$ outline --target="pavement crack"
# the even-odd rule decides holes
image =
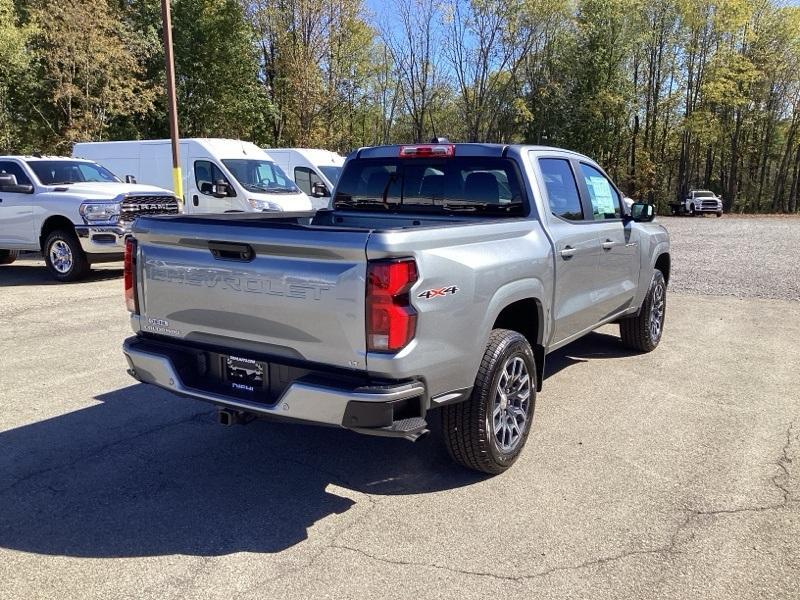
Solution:
[[[792,466],[793,460],[789,454],[792,444],[792,434],[794,426],[794,420],[789,425],[786,431],[786,440],[780,455],[775,463],[781,472],[772,477],[771,481],[775,486],[783,494],[783,505],[788,504],[791,500],[791,494],[788,485],[788,481],[791,477],[790,467]],[[780,482],[783,478],[787,481],[784,483]]]
[[[139,433],[107,443],[103,445],[77,457],[69,462],[31,472],[17,479],[10,484],[0,490],[0,496],[22,484],[35,478],[49,473],[53,473],[68,469],[84,461],[92,459],[115,447],[158,432],[193,421],[199,420],[213,413],[211,412],[204,412],[200,413],[196,413],[190,416],[158,425]]]
[[[462,575],[475,576],[483,577],[506,581],[519,582],[523,580],[525,576],[511,576],[501,575],[486,571],[477,571],[465,569],[460,569],[435,563],[429,563],[418,561],[413,561],[398,559],[392,559],[378,556],[361,549],[342,544],[331,543],[328,547],[354,552],[372,560],[388,564],[399,566],[410,566],[436,569]]]

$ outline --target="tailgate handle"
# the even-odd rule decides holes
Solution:
[[[208,246],[215,259],[220,260],[224,260],[244,262],[249,262],[255,257],[255,253],[251,246],[244,244],[209,241]]]

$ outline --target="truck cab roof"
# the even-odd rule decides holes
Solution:
[[[454,156],[491,157],[503,157],[511,150],[520,152],[524,150],[542,152],[554,152],[572,155],[578,158],[595,162],[584,155],[562,148],[540,145],[514,144],[480,143],[454,143],[446,142],[429,142],[413,144],[402,144],[368,147],[362,147],[350,155],[354,158],[382,158],[399,156],[402,148],[417,146],[422,147],[447,146],[454,147]]]
[[[7,155],[5,156],[0,156],[0,160],[5,160],[14,159],[23,160],[27,162],[42,161],[66,161],[75,162],[77,161],[94,163],[95,162],[87,159],[74,158],[61,156],[37,155]]]

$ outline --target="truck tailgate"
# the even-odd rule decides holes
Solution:
[[[248,221],[181,218],[175,220],[143,219],[136,223],[135,235],[139,243],[139,280],[141,327],[144,331],[237,349],[352,368],[365,368],[365,246],[370,234],[369,230],[316,228],[312,235],[308,226]]]

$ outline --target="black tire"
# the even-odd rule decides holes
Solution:
[[[632,349],[644,352],[649,352],[655,349],[658,345],[662,336],[666,312],[666,283],[663,274],[660,270],[655,270],[651,284],[640,311],[637,315],[620,320],[620,334],[623,344]],[[651,321],[651,317],[658,320],[657,332]],[[661,313],[654,316],[654,311]]]
[[[63,282],[77,281],[86,277],[90,270],[90,265],[74,232],[62,230],[57,230],[50,233],[45,240],[43,251],[46,264],[52,276],[57,280]],[[61,245],[62,249],[66,248],[69,252],[70,260],[68,268],[54,264],[52,255],[56,245]]]
[[[717,218],[721,217],[723,213],[721,212],[717,212],[716,215]]]
[[[509,468],[517,459],[525,445],[531,426],[536,401],[536,370],[534,354],[526,338],[518,332],[504,329],[494,329],[491,334],[477,374],[471,396],[466,401],[442,407],[442,430],[446,447],[453,460],[465,467],[489,474],[499,474]],[[506,368],[520,365],[516,358],[521,359],[527,371],[527,378],[520,370],[519,385],[515,394],[524,396],[524,380],[527,379],[528,393],[527,404],[520,400],[520,406],[515,405],[509,409],[505,394],[500,397],[497,387],[503,379]],[[512,422],[517,423],[516,436],[512,441],[512,433],[508,433],[508,442],[499,439],[495,431],[495,424],[501,427]],[[525,418],[520,431],[518,417],[511,415],[510,410],[524,413]],[[498,415],[493,414],[495,410],[499,411]]]
[[[693,204],[690,205],[689,214],[691,216],[696,216],[695,205]]]
[[[0,265],[6,265],[11,264],[17,260],[18,256],[18,250],[0,250]]]

